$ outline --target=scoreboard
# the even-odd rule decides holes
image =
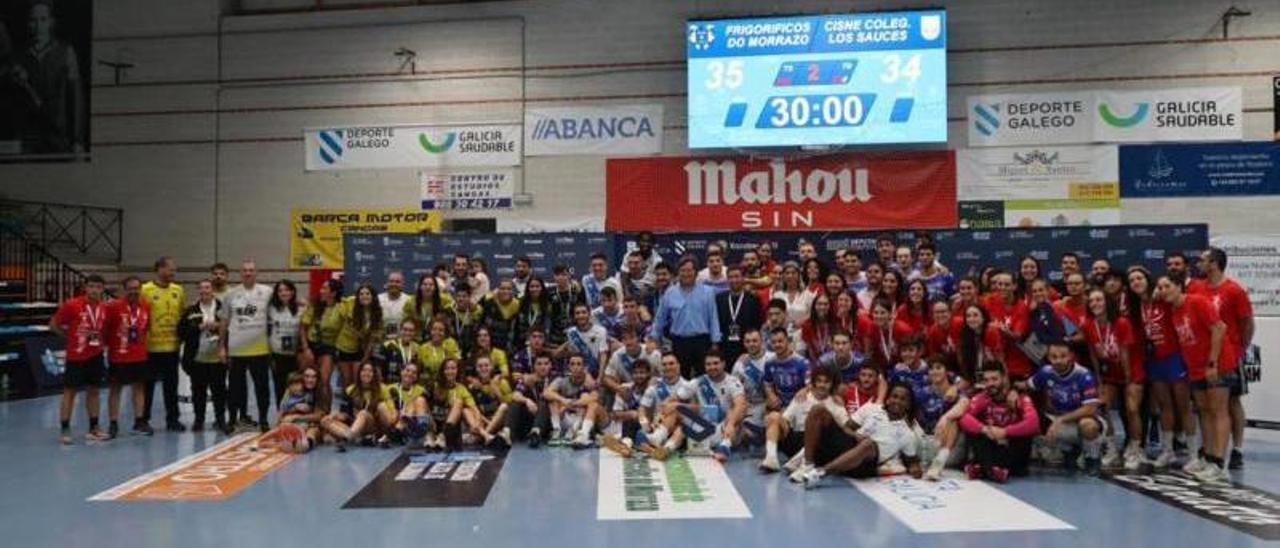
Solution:
[[[909,143],[941,143],[947,141],[946,13],[942,10],[834,15],[691,21],[686,24],[689,148],[777,147]]]

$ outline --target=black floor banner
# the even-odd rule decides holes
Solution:
[[[344,505],[343,509],[382,508],[423,508],[482,507],[505,462],[505,452],[500,453],[483,450],[446,453],[427,453],[407,452],[401,455]]]
[[[1236,483],[1230,485],[1205,483],[1183,473],[1160,472],[1152,474],[1125,473],[1106,476],[1109,482],[1155,499],[1167,504],[1265,540],[1280,540],[1280,497],[1270,493]]]

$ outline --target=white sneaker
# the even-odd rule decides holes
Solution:
[[[762,471],[766,473],[775,473],[780,471],[781,467],[776,458],[771,458],[767,457],[762,460],[758,467]]]
[[[1143,464],[1147,462],[1147,460],[1143,454],[1139,451],[1135,451],[1126,456],[1124,460],[1124,469],[1127,471],[1136,471],[1140,469]]]
[[[804,475],[813,468],[813,465],[805,463],[790,474],[788,479],[793,483],[802,483],[804,480]]]
[[[572,440],[571,445],[575,448],[588,448],[593,444],[590,438],[585,432],[581,432]]]
[[[1195,475],[1210,464],[1196,457],[1192,457],[1183,465],[1182,470],[1185,473]]]
[[[1114,444],[1110,444],[1101,461],[1103,468],[1112,469],[1118,468],[1124,463],[1121,455],[1115,448]]]
[[[929,481],[939,481],[942,473],[945,467],[945,462],[940,460],[934,460],[926,472],[924,478]]]
[[[884,476],[898,475],[906,473],[907,469],[899,460],[895,459],[891,461],[881,465],[878,470],[879,475]]]
[[[1171,447],[1165,447],[1152,463],[1153,467],[1160,469],[1168,468],[1170,464],[1176,457],[1176,454]]]
[[[797,452],[784,464],[784,468],[790,472],[794,472],[803,467],[804,462],[803,457],[803,452]]]
[[[804,474],[802,484],[806,490],[816,488],[822,481],[826,474],[821,467],[812,467]]]
[[[1192,475],[1196,478],[1195,479],[1203,483],[1223,483],[1224,471],[1215,464],[1204,462],[1202,467]],[[1230,479],[1228,475],[1225,481],[1229,483]]]

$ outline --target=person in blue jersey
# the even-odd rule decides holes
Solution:
[[[1078,445],[1083,453],[1085,471],[1096,475],[1100,469],[1100,459],[1105,425],[1099,411],[1101,404],[1098,393],[1098,385],[1092,373],[1073,359],[1069,346],[1065,342],[1053,341],[1048,345],[1047,354],[1050,364],[1039,369],[1026,383],[1029,389],[1045,393],[1047,401],[1043,423],[1047,422],[1044,435],[1046,443],[1059,449],[1073,449]]]
[[[641,398],[639,423],[640,430],[636,437],[636,444],[641,450],[658,459],[663,459],[683,443],[683,434],[677,412],[680,402],[689,402],[692,398],[689,382],[681,374],[682,367],[677,356],[672,351],[662,355],[660,369],[661,376],[652,382]]]
[[[622,291],[617,279],[608,275],[607,257],[602,253],[596,253],[590,256],[590,272],[584,275],[581,280],[581,285],[583,289],[587,306],[594,308],[600,307],[603,303],[604,289],[609,288],[614,289],[615,296]]]
[[[599,404],[588,405],[588,416],[594,416],[598,428],[603,432],[602,441],[603,446],[625,457],[632,457],[634,450],[634,439],[640,431],[641,405],[642,397],[652,383],[652,367],[647,359],[639,358],[630,365],[630,376],[628,381],[620,384],[612,403],[611,409],[606,410]]]
[[[624,310],[620,303],[617,290],[612,287],[604,287],[601,291],[600,304],[591,310],[591,321],[596,325],[604,328],[612,343],[620,339],[625,319]]]
[[[916,248],[916,256],[919,267],[910,273],[909,279],[919,279],[924,282],[928,291],[928,301],[947,300],[956,292],[955,276],[936,262],[937,250],[936,244],[930,243],[923,243]]]
[[[784,329],[776,329],[770,333],[771,348],[776,356],[766,363],[764,379],[766,396],[766,408],[770,411],[783,411],[797,393],[805,386],[809,372],[809,361],[792,351],[790,339]]]
[[[832,391],[835,387],[834,377],[829,370],[819,368],[814,370],[807,390],[790,401],[784,411],[771,411],[766,418],[766,440],[765,455],[758,467],[763,473],[773,473],[782,469],[779,453],[793,456],[786,466],[791,472],[803,468],[803,452],[807,418],[813,409],[822,408],[836,416],[845,416],[845,410],[841,401],[833,395]]]
[[[959,421],[967,411],[968,401],[962,386],[958,383],[959,377],[949,371],[946,358],[942,356],[934,356],[928,360],[926,385],[916,393],[915,398],[917,412],[916,419],[924,434],[921,444],[920,460],[928,465],[925,475],[926,480],[939,481],[944,468],[959,467],[963,462],[964,448],[957,449],[957,445],[962,439],[959,428]]]
[[[750,435],[758,445],[763,441],[764,429],[764,418],[766,414],[766,394],[764,382],[765,365],[776,356],[766,349],[761,331],[757,329],[749,329],[743,335],[744,353],[739,356],[733,367],[732,375],[738,378],[743,386],[748,407],[740,425],[739,433]]]
[[[923,340],[916,334],[905,339],[899,346],[900,361],[894,366],[889,375],[890,384],[901,382],[911,386],[917,401],[919,401],[924,390],[929,384],[929,365],[921,356],[923,348]]]
[[[573,307],[573,316],[574,324],[564,331],[564,341],[556,351],[557,357],[566,358],[573,356],[582,357],[589,382],[593,389],[602,369],[607,363],[608,359],[608,335],[605,328],[592,323],[590,311],[586,304],[580,303]]]
[[[860,352],[855,350],[853,346],[853,340],[850,334],[844,331],[838,331],[832,335],[832,350],[821,357],[817,366],[831,370],[838,385],[848,384],[857,382],[859,371],[865,361],[865,356]]]
[[[687,378],[702,374],[703,360],[708,350],[722,342],[714,289],[697,283],[695,261],[691,258],[684,258],[677,265],[677,283],[666,289],[661,297],[651,336],[660,342],[669,338],[672,350],[686,369],[684,373]]]
[[[747,401],[744,388],[739,378],[727,374],[723,357],[713,349],[705,358],[705,374],[689,382],[693,395],[692,405],[679,405],[677,409],[682,415],[682,427],[686,440],[688,454],[698,456],[712,455],[717,461],[724,463],[729,459],[733,440],[738,438],[737,429],[747,411]]]

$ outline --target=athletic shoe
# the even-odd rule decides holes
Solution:
[[[719,443],[713,449],[713,457],[719,462],[723,464],[729,460],[731,455],[731,447],[725,443]]]
[[[803,452],[798,452],[790,458],[783,466],[788,472],[794,472],[804,466]]]
[[[166,427],[169,432],[180,433],[186,431],[186,428],[182,423],[178,421],[173,421],[167,423]]]
[[[337,453],[347,453],[346,444],[344,441],[338,440],[335,445],[335,449]]]
[[[1238,470],[1243,469],[1244,465],[1243,454],[1241,450],[1232,448],[1230,456],[1228,467],[1231,470]]]
[[[826,474],[822,468],[818,467],[813,467],[807,470],[803,478],[803,485],[806,490],[815,488],[819,486]]]
[[[1108,469],[1115,469],[1121,467],[1123,464],[1123,460],[1121,454],[1115,449],[1114,444],[1109,444],[1108,448],[1101,460],[1101,467]]]
[[[776,458],[771,458],[767,457],[761,461],[758,467],[760,471],[770,474],[779,472],[781,470],[781,466]]]
[[[992,466],[989,472],[988,476],[991,481],[998,483],[1005,483],[1009,476],[1009,472],[1006,468],[998,466]]]
[[[1127,471],[1136,471],[1140,469],[1143,464],[1147,462],[1146,458],[1139,450],[1125,457],[1123,467]]]
[[[1220,468],[1215,464],[1206,462],[1200,470],[1192,474],[1195,479],[1203,483],[1230,483],[1230,477],[1228,473]]]
[[[87,442],[102,442],[108,439],[106,434],[96,427],[94,427],[85,434],[85,438]]]
[[[1199,458],[1192,458],[1183,465],[1182,470],[1185,473],[1192,475],[1196,474],[1209,464],[1205,461]]]
[[[1163,449],[1152,463],[1153,467],[1159,469],[1164,469],[1168,467],[1172,461],[1176,458],[1176,454],[1172,448],[1167,447]]]
[[[479,442],[479,438],[472,433],[468,432],[462,435],[460,440],[462,445],[466,446],[475,445]]]
[[[255,428],[259,425],[257,422],[247,417],[241,416],[238,421],[237,425],[242,427],[249,428]],[[181,426],[180,423],[177,425]]]
[[[138,421],[140,422],[136,422],[132,430],[132,434],[139,435],[150,436],[154,435],[154,430],[149,423]]]
[[[205,424],[202,422],[197,422],[192,424],[190,430],[194,433],[199,433],[203,432],[205,428]]]
[[[649,451],[649,456],[654,459],[660,461],[664,461],[668,459],[670,455],[670,451],[662,446],[651,446],[652,448],[650,452]]]
[[[924,476],[925,479],[929,481],[939,481],[942,473],[945,467],[945,462],[937,459],[935,459],[930,465]]]
[[[113,440],[117,438],[119,434],[119,423],[113,422],[108,427],[107,440]]]
[[[792,483],[802,483],[804,480],[805,474],[809,472],[814,466],[807,463],[794,470],[788,477]]]
[[[390,445],[390,440],[388,436],[384,435],[377,440],[377,444],[379,448],[384,449],[389,449],[391,444]]]
[[[264,434],[270,431],[271,430],[270,426],[267,423],[263,422],[265,423],[260,423],[259,429],[260,433],[264,433]]]
[[[572,448],[576,450],[587,449],[591,447],[593,443],[589,436],[584,433],[579,433],[571,442]]]
[[[970,480],[978,480],[982,478],[983,473],[982,466],[976,463],[972,463],[965,465],[964,470],[966,477]]]
[[[73,438],[69,429],[61,429],[60,433],[59,440],[62,445],[72,445],[74,442]]]
[[[905,466],[900,461],[895,459],[879,466],[878,473],[881,476],[889,476],[905,474],[907,470]]]
[[[501,442],[505,449],[508,449],[512,447],[512,442],[510,430],[505,427],[498,435],[497,437]]]
[[[1084,473],[1090,476],[1096,476],[1100,475],[1102,465],[1100,459],[1096,458],[1084,458],[1083,469]]]
[[[542,435],[539,429],[536,428],[531,430],[528,436],[528,445],[530,449],[535,449],[539,448],[542,443]]]
[[[628,446],[620,439],[616,435],[610,434],[605,434],[602,439],[602,445],[607,449],[625,458],[630,458],[633,454],[632,448]]]
[[[1173,449],[1178,456],[1184,457],[1188,454],[1189,450],[1188,446],[1185,441],[1183,441],[1177,438],[1176,434],[1172,444]]]
[[[233,435],[235,430],[230,424],[222,423],[217,424],[217,429],[227,436]]]

